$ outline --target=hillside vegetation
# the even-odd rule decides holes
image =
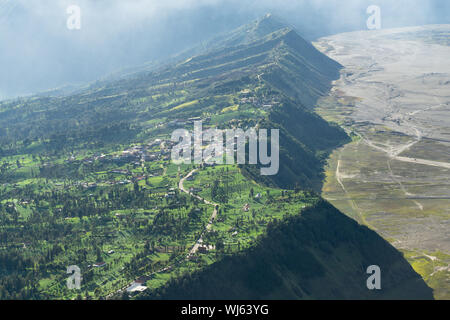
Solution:
[[[339,76],[339,65],[320,53],[289,28],[270,17],[265,17],[212,42],[200,53],[150,72],[141,72],[112,81],[101,81],[70,95],[23,98],[0,103],[0,299],[72,299],[127,298],[126,289],[135,279],[146,285],[150,296],[172,279],[203,270],[209,280],[209,273],[225,264],[248,275],[252,265],[267,273],[272,282],[260,283],[258,273],[238,285],[241,292],[236,297],[252,296],[260,287],[264,288],[260,297],[282,297],[281,290],[286,287],[285,297],[352,297],[361,291],[362,270],[370,255],[390,274],[399,274],[392,286],[386,282],[386,290],[406,286],[417,275],[403,265],[401,256],[386,247],[380,238],[352,222],[343,219],[337,211],[321,202],[316,192],[321,189],[325,160],[329,152],[349,139],[342,129],[325,121],[312,111],[316,100],[329,90],[331,81]],[[171,133],[180,127],[192,131],[194,120],[202,119],[204,128],[255,128],[280,129],[280,170],[277,175],[262,178],[256,165],[225,166],[175,165],[170,161]],[[83,278],[81,290],[69,290],[66,285],[67,266],[79,265]],[[314,279],[319,275],[324,279],[332,279],[336,291],[321,291]],[[332,272],[323,262],[335,257],[342,260],[330,276],[323,276]],[[300,237],[288,227],[303,224],[305,214],[309,221]],[[274,226],[268,236],[275,245],[271,248],[262,237],[270,224]],[[356,284],[348,287],[354,293],[343,294],[352,273]],[[298,286],[296,277],[311,279],[312,283]],[[189,194],[180,189],[180,181],[190,175],[185,184]],[[284,279],[279,272],[288,265],[290,272]],[[270,254],[279,254],[278,258],[269,263]],[[202,250],[192,252],[202,239]],[[280,228],[288,228],[279,239]],[[374,245],[364,245],[370,238]],[[315,208],[300,214],[301,209]],[[286,240],[291,237],[295,247]],[[172,283],[173,292],[179,292]]]
[[[358,224],[341,213],[325,201],[321,200],[311,207],[305,209],[299,214],[269,225],[266,234],[258,239],[256,246],[240,254],[226,258],[210,266],[203,270],[172,281],[147,297],[162,299],[306,299],[433,299],[432,291],[414,271],[398,251],[374,232]],[[383,275],[382,290],[369,291],[366,286],[366,267],[374,264],[379,265]]]

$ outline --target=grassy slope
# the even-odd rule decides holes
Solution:
[[[304,189],[319,189],[323,176],[322,169],[326,153],[346,140],[345,134],[339,129],[330,125],[310,111],[311,104],[328,90],[330,81],[337,76],[339,66],[318,52],[289,29],[278,29],[271,21],[263,20],[256,24],[248,36],[240,38],[239,31],[213,51],[151,73],[145,73],[115,82],[98,83],[87,90],[66,97],[21,99],[0,104],[0,154],[4,153],[5,169],[1,173],[6,182],[18,183],[19,190],[13,185],[5,185],[1,196],[4,201],[5,220],[12,226],[19,245],[33,235],[33,240],[42,238],[44,245],[36,241],[20,251],[38,258],[50,251],[48,262],[38,262],[43,270],[50,271],[40,285],[46,286],[53,281],[49,297],[62,296],[66,274],[59,272],[73,259],[82,266],[98,261],[95,248],[102,248],[101,254],[111,267],[94,271],[93,279],[85,289],[97,297],[118,288],[133,278],[170,263],[170,253],[158,253],[143,248],[146,240],[157,241],[157,247],[178,245],[182,247],[179,257],[184,257],[184,252],[196,239],[195,234],[201,232],[201,225],[210,215],[205,211],[199,222],[193,224],[188,217],[190,210],[199,205],[183,196],[171,202],[162,201],[162,195],[177,184],[176,174],[165,161],[147,162],[145,170],[131,164],[111,165],[81,165],[81,158],[94,154],[110,154],[119,153],[134,143],[145,143],[156,138],[168,139],[175,128],[167,125],[168,121],[196,116],[211,117],[211,123],[221,128],[228,128],[233,124],[245,128],[257,125],[268,128],[280,128],[282,132],[280,175],[262,181],[249,166],[243,172],[253,180],[275,187],[291,188],[297,185]],[[140,186],[148,188],[137,194],[132,185],[111,187],[104,184],[105,180],[117,179],[100,172],[112,169],[126,169],[133,172],[119,179],[133,179],[140,174],[153,172],[157,167],[164,167],[169,173],[159,174]],[[13,222],[6,206],[12,197],[35,198],[39,195],[50,201],[32,207],[36,212],[32,221],[20,220]],[[275,98],[281,102],[266,111],[256,105],[240,104],[237,111],[221,112],[241,101],[244,88],[260,100]],[[347,280],[344,261],[330,278],[343,289]],[[79,182],[98,182],[100,187],[94,191],[73,187],[56,187],[67,180],[71,186]],[[301,261],[300,256],[307,251],[315,255],[319,265],[330,257],[329,252],[304,248],[295,261]],[[335,248],[335,254],[354,268],[351,253],[339,254],[351,243],[343,242],[343,248]],[[24,168],[15,168],[15,161],[20,158],[34,167],[36,176],[27,175]],[[38,233],[47,222],[51,225],[54,238],[47,244],[47,234]],[[294,291],[295,277],[288,274],[285,280],[287,293]],[[161,286],[172,276],[178,276],[174,274],[160,273],[154,281]],[[302,287],[299,294],[319,297],[318,285],[313,285],[314,292]],[[25,178],[34,179],[36,189],[20,187]],[[242,256],[224,260],[238,270]],[[21,223],[25,221],[37,229],[35,233],[22,231]],[[109,234],[113,239],[104,246],[103,240],[93,237],[99,234]],[[69,228],[74,215],[84,216],[83,221]],[[80,161],[64,163],[71,153],[75,153]],[[189,262],[187,267],[176,271],[192,270],[200,267]],[[272,297],[280,296],[279,290],[285,288],[273,286]],[[53,214],[63,202],[66,206],[61,215]],[[58,237],[57,230],[64,230],[72,237]],[[6,225],[1,230],[4,239],[11,232]],[[30,154],[43,156],[42,160],[30,160]],[[60,242],[64,241],[65,251],[55,250]],[[104,253],[114,248],[118,253],[109,257]],[[368,254],[365,247],[359,247],[359,255]],[[102,216],[90,214],[97,207]],[[300,269],[303,277],[308,277],[307,269]],[[371,249],[382,255],[383,247]],[[265,268],[260,260],[255,260],[256,266]],[[329,241],[321,250],[326,250],[334,241]],[[92,205],[81,208],[77,201]],[[210,264],[212,259],[207,255],[205,264]],[[185,209],[177,200],[188,203]],[[122,213],[126,218],[117,218],[116,213]],[[21,210],[24,217],[29,214],[25,210]],[[260,255],[275,253],[275,249]],[[267,265],[275,266],[274,262],[267,261]],[[87,256],[81,249],[82,245],[87,251]],[[275,260],[282,267],[284,261]],[[122,266],[127,266],[125,277]],[[50,195],[56,191],[57,198]],[[359,232],[354,224],[354,232]]]
[[[257,246],[239,255],[229,257],[208,267],[204,270],[171,282],[166,286],[145,298],[178,299],[433,299],[432,291],[416,273],[397,250],[371,230],[358,224],[324,201],[319,201],[315,206],[303,210],[300,215],[294,216],[270,226],[266,235],[259,238]],[[379,265],[382,273],[382,291],[369,291],[366,286],[366,268],[373,264]]]

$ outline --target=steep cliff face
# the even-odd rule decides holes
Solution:
[[[152,299],[433,299],[432,291],[397,250],[374,232],[350,219],[325,201],[320,201],[313,207],[305,210],[296,216],[270,226],[266,235],[260,238],[255,247],[239,255],[228,257],[208,267],[204,270],[171,282],[163,288],[144,297]],[[370,265],[378,265],[381,270],[381,290],[369,290],[366,283],[369,276],[366,272]]]

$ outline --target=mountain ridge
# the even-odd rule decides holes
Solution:
[[[74,94],[61,97],[36,97],[0,103],[0,157],[18,160],[1,167],[0,179],[14,187],[5,186],[4,199],[16,198],[18,181],[39,179],[39,184],[53,179],[62,188],[40,193],[27,186],[22,192],[23,197],[41,199],[33,220],[56,228],[56,224],[46,222],[61,218],[61,226],[76,213],[84,221],[69,228],[79,228],[83,236],[88,233],[81,227],[90,225],[82,217],[97,212],[104,216],[94,222],[96,226],[112,221],[107,235],[130,241],[135,234],[161,243],[161,232],[174,242],[179,241],[181,226],[201,234],[201,223],[190,225],[192,221],[208,209],[199,210],[196,202],[188,213],[189,200],[176,198],[170,188],[180,176],[175,167],[171,166],[168,148],[172,131],[181,128],[192,129],[194,119],[203,119],[205,126],[222,129],[239,128],[246,130],[254,127],[280,129],[280,169],[277,176],[260,177],[258,166],[245,165],[235,168],[236,190],[250,186],[264,190],[265,203],[259,203],[251,196],[245,200],[261,207],[262,217],[255,212],[233,222],[233,228],[249,222],[248,230],[254,230],[259,225],[268,226],[273,216],[281,212],[271,194],[277,192],[279,201],[299,208],[310,204],[318,196],[310,190],[320,190],[324,177],[324,167],[327,153],[349,140],[344,130],[325,121],[312,110],[318,98],[328,92],[331,82],[339,76],[340,65],[322,54],[290,28],[281,27],[269,16],[257,23],[253,23],[234,32],[220,47],[175,64],[115,81],[101,82]],[[251,277],[251,284],[241,280],[242,296],[250,296],[263,287],[267,294],[255,297],[276,298],[281,296],[274,291],[285,288],[290,298],[310,297],[317,298],[348,297],[343,292],[352,272],[358,272],[358,280],[362,279],[362,263],[368,263],[372,249],[377,257],[383,257],[384,249],[391,250],[386,268],[406,275],[402,280],[417,279],[417,275],[408,268],[402,259],[375,234],[366,230],[322,201],[305,212],[297,211],[294,220],[287,220],[255,244],[257,248],[243,253],[248,264],[240,266],[242,255],[214,264],[207,273],[226,264],[238,270],[243,266],[245,275],[268,272],[276,281],[287,282],[285,286],[264,287],[264,277]],[[139,251],[124,266],[131,276],[142,276],[136,272],[157,267],[161,261],[153,261],[149,244],[144,251]],[[320,290],[321,284],[298,285],[298,278],[303,280],[309,276],[332,280],[339,288],[339,294],[334,293],[331,285],[323,295]],[[235,202],[220,196],[222,213],[231,220],[239,215],[224,211]],[[324,264],[330,258],[338,269],[332,276]],[[34,167],[23,169],[20,160],[25,154]],[[96,248],[91,248],[97,260],[110,258]],[[190,242],[178,243],[179,257],[186,261],[183,250]],[[364,281],[350,287],[353,292],[364,292]],[[271,242],[280,245],[267,251],[259,244]],[[121,219],[117,211],[133,212],[129,219]],[[287,268],[294,276],[281,278],[279,271]],[[132,216],[143,207],[147,209],[136,222]],[[216,180],[216,193],[229,189]],[[80,209],[79,195],[86,203],[87,214]],[[65,249],[80,250],[75,243],[65,243]],[[374,240],[374,245],[360,246],[359,243],[367,243],[366,235]],[[117,235],[116,224],[129,231]],[[232,236],[225,231],[221,236],[235,240],[239,233]],[[142,152],[142,158],[129,157],[134,152]],[[123,175],[121,181],[111,178],[113,174]],[[64,184],[75,181],[73,191]],[[229,210],[242,213],[242,205]],[[344,239],[340,239],[339,226],[343,226]],[[348,247],[345,254],[332,251]],[[243,241],[254,235],[243,232]],[[65,252],[59,246],[51,254]],[[332,247],[339,239],[342,248]],[[43,237],[47,233],[39,232],[36,237]],[[344,266],[349,266],[351,271],[345,273]],[[122,266],[114,262],[110,268]],[[270,205],[273,211],[263,212]],[[315,274],[322,269],[329,273]],[[423,297],[429,297],[425,287]],[[315,240],[322,242],[317,249]],[[165,142],[154,146],[157,140]],[[50,202],[59,206],[50,208]],[[9,239],[5,232],[2,239]],[[295,245],[289,245],[289,237]],[[133,187],[126,184],[133,181]]]
[[[432,291],[395,248],[367,227],[361,226],[340,212],[327,202],[320,200],[317,204],[284,221],[271,224],[268,228],[267,234],[259,238],[255,247],[235,256],[229,256],[201,271],[174,279],[158,290],[139,296],[139,299],[200,300],[278,300],[317,299],[322,300],[335,299],[339,300],[348,299],[361,300],[408,299],[433,300]],[[381,268],[381,290],[368,290],[366,281],[369,276],[365,269],[374,264]]]

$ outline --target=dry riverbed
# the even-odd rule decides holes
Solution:
[[[356,220],[372,228],[403,252],[413,266],[435,290],[435,298],[450,298],[450,76],[450,24],[419,27],[346,33],[320,39],[316,44],[320,50],[344,66],[340,79],[336,81],[330,94],[319,102],[317,112],[327,119],[341,124],[353,137],[353,142],[335,151],[330,158],[327,170],[327,179],[322,194],[337,207]]]

